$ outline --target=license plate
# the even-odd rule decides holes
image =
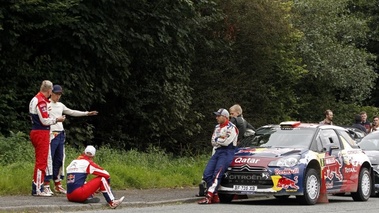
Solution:
[[[233,188],[234,190],[239,191],[255,191],[257,190],[257,186],[240,185],[234,185]]]

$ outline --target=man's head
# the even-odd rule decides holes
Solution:
[[[41,85],[40,88],[40,92],[47,98],[51,95],[53,87],[53,83],[52,82],[48,80],[44,80]]]
[[[242,114],[242,109],[240,105],[238,104],[234,104],[236,105],[231,106],[229,110],[230,116],[232,117],[236,117]]]
[[[358,114],[356,114],[355,117],[355,123],[360,123],[361,121],[361,116]]]
[[[58,102],[63,92],[63,90],[61,86],[59,85],[54,85],[52,90],[51,99],[52,101],[57,102]]]
[[[329,109],[328,109],[323,113],[325,114],[325,118],[329,120],[330,121],[334,120],[333,119],[333,112]]]
[[[361,117],[361,121],[364,122],[366,122],[367,118],[367,113],[365,111],[361,111],[363,112],[360,112]]]
[[[222,108],[221,108],[216,112],[213,113],[216,115],[216,119],[219,124],[226,122],[229,118],[229,113],[226,109]]]
[[[377,126],[379,123],[379,116],[374,116],[373,119],[373,125]]]
[[[85,150],[84,153],[86,155],[90,157],[94,157],[96,153],[96,150],[94,146],[90,145],[88,145]]]

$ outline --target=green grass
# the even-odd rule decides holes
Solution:
[[[126,151],[122,151],[111,149],[107,147],[101,147],[96,153],[94,161],[108,171],[111,176],[111,185],[114,190],[118,190],[135,188],[139,189],[158,188],[171,188],[193,186],[197,186],[201,179],[203,170],[207,161],[210,156],[206,155],[194,157],[174,157],[161,150],[150,148],[148,152],[138,152],[134,150]],[[0,137],[0,195],[27,195],[31,193],[31,184],[34,166],[34,150],[26,135],[18,133],[8,138]],[[71,161],[79,156],[83,150],[78,150],[66,145],[66,151],[65,166],[67,166]],[[64,179],[63,184],[66,184]]]

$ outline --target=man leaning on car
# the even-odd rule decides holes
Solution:
[[[229,121],[229,112],[225,109],[221,108],[216,112],[213,113],[216,115],[217,124],[215,128],[211,139],[211,143],[214,148],[214,153],[211,157],[207,164],[203,174],[203,178],[206,183],[207,188],[207,192],[206,197],[198,202],[200,204],[220,203],[217,192],[219,185],[224,174],[226,170],[232,161],[234,157],[235,148],[237,144],[238,134],[238,130],[234,124]]]

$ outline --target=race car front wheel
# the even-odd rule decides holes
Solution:
[[[371,188],[372,180],[370,174],[370,173],[367,168],[361,168],[361,170],[359,174],[359,179],[357,192],[351,193],[352,197],[354,201],[367,201],[369,198],[371,194]]]
[[[320,176],[320,172],[312,168],[308,168],[306,172],[304,179],[304,186],[303,184],[304,190],[304,195],[300,196],[296,196],[296,198],[300,204],[311,205],[317,204],[316,203],[320,194],[321,185]]]

